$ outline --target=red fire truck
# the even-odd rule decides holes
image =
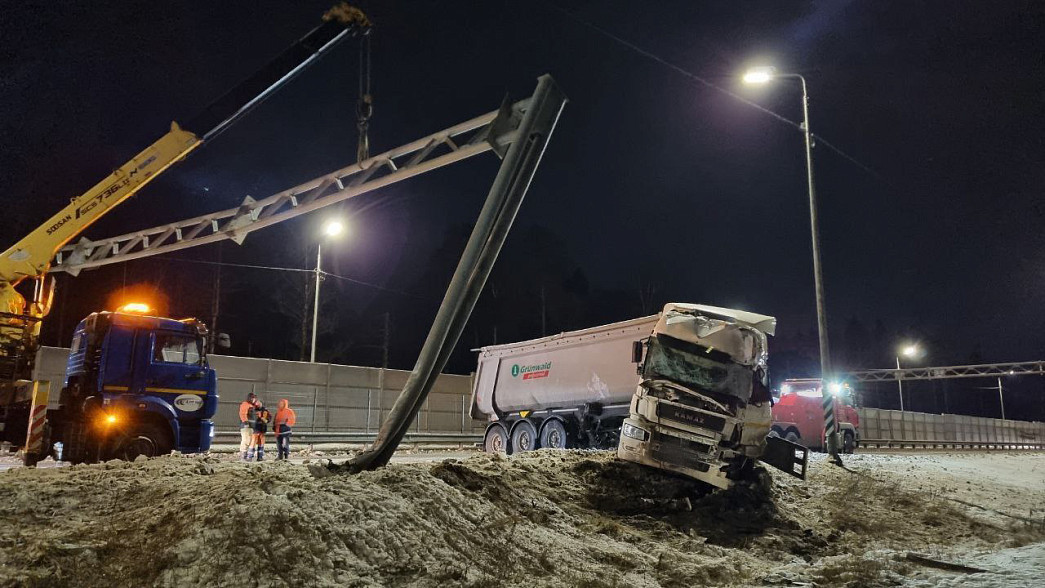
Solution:
[[[770,434],[784,438],[789,441],[802,444],[810,449],[824,450],[825,446],[823,410],[821,405],[822,399],[822,381],[818,379],[788,379],[780,386],[780,394],[772,409],[773,423]],[[835,384],[830,391],[834,397],[835,412],[842,438],[843,453],[852,453],[860,441],[858,413],[852,405],[852,390],[846,385]]]

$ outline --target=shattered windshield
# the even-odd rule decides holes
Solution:
[[[648,350],[643,365],[643,376],[645,380],[665,379],[697,392],[733,395],[746,400],[750,395],[753,373],[750,369],[732,362],[726,354],[663,335],[657,335],[650,338]]]

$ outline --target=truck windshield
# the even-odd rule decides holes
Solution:
[[[649,346],[643,365],[643,378],[648,380],[657,379],[665,379],[695,391],[727,392],[734,390],[733,395],[737,395],[736,391],[750,389],[751,372],[742,366],[732,363],[725,354],[664,335],[656,335],[650,339]]]
[[[156,333],[153,354],[153,362],[178,363],[192,365],[202,365],[201,343],[196,338],[190,336],[166,333]]]

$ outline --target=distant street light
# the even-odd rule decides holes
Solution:
[[[322,241],[317,244],[317,253],[315,270],[315,280],[311,342],[310,357],[310,362],[315,363],[316,357],[316,348],[320,287],[322,270],[321,269],[321,247]],[[343,223],[338,220],[331,220],[326,222],[321,233],[326,237],[333,238],[339,236],[343,233],[345,228]]]
[[[900,402],[900,411],[904,412],[904,404],[902,388],[902,377],[901,370],[900,355],[902,355],[906,358],[911,359],[915,358],[921,353],[917,345],[911,344],[907,344],[902,347],[896,357],[897,375],[897,379]]]
[[[820,250],[820,238],[817,206],[814,186],[813,165],[811,152],[812,144],[808,107],[808,95],[806,81],[802,75],[793,73],[778,73],[774,67],[755,67],[744,74],[743,81],[748,84],[765,84],[775,79],[786,78],[797,79],[801,82],[802,92],[803,120],[801,127],[804,134],[811,230],[816,305],[822,378],[826,383],[833,375],[830,357],[827,323],[825,309],[825,301]],[[828,439],[829,452],[839,464],[841,461],[836,451],[840,441],[836,420]]]

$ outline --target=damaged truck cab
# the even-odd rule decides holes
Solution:
[[[767,369],[767,336],[774,333],[776,321],[773,317],[711,306],[675,303],[665,306],[649,338],[635,342],[633,361],[638,363],[639,385],[631,401],[630,413],[622,425],[617,454],[622,459],[690,476],[720,488],[727,488],[765,455],[767,435],[772,425],[771,400]]]
[[[62,458],[75,463],[117,458],[131,460],[140,455],[150,456],[163,455],[175,450],[185,453],[209,451],[213,434],[213,419],[218,403],[216,372],[208,365],[205,353],[207,330],[204,324],[194,319],[180,320],[120,312],[97,312],[86,317],[75,329],[58,409],[47,410],[49,437],[46,448],[62,447]]]

